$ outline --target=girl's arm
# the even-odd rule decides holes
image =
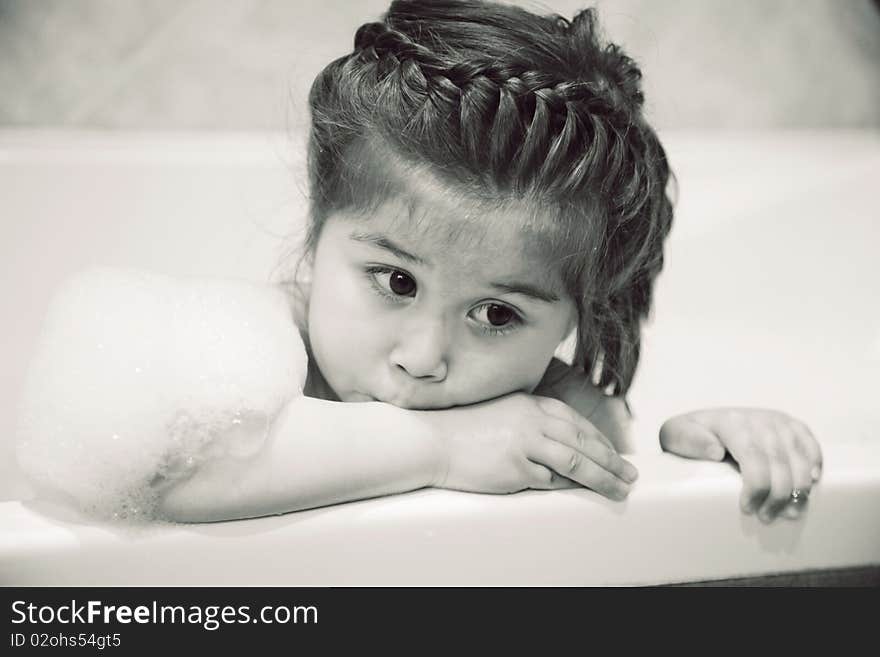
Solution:
[[[434,486],[448,489],[492,493],[508,493],[530,488],[545,489],[566,488],[579,484],[618,501],[624,499],[637,475],[635,468],[607,446],[594,427],[575,411],[557,400],[518,393],[480,404],[438,411],[413,411],[382,403],[341,403],[302,397],[289,403],[273,425],[271,438],[258,455],[250,459],[227,458],[202,465],[189,479],[175,484],[160,502],[160,512],[171,520],[190,522],[215,521],[282,513]]]
[[[177,484],[165,494],[160,504],[160,513],[169,519],[185,522],[215,521],[275,514],[408,491],[432,485],[439,478],[443,458],[439,444],[423,414],[380,403],[343,403],[300,397],[287,404],[273,424],[272,435],[260,453],[249,459],[226,458],[205,464],[188,479]]]
[[[552,397],[566,403],[588,420],[606,437],[610,440],[619,453],[632,453],[634,450],[629,430],[631,416],[625,400],[619,397],[608,396],[593,384],[584,372],[554,357],[534,394]]]

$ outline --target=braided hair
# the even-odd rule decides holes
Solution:
[[[576,362],[599,385],[614,395],[625,395],[632,381],[639,358],[641,323],[650,311],[653,281],[663,266],[663,242],[671,227],[672,205],[666,191],[670,173],[662,145],[643,117],[639,68],[617,46],[600,42],[594,10],[583,10],[571,20],[556,15],[538,16],[516,7],[475,0],[394,0],[382,21],[363,24],[356,32],[353,52],[330,63],[317,77],[310,90],[311,129],[308,152],[311,211],[306,250],[314,249],[326,218],[335,211],[373,209],[395,191],[392,182],[379,176],[380,164],[396,158],[415,170],[424,169],[454,190],[480,203],[525,202],[543,218],[547,238],[566,291],[576,304],[579,318]]]

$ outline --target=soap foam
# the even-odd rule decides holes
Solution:
[[[303,393],[308,360],[284,293],[274,286],[219,279],[183,279],[128,269],[92,268],[65,281],[52,300],[26,380],[19,419],[17,442],[18,463],[40,489],[62,494],[87,513],[104,518],[151,518],[159,495],[173,483],[189,476],[204,461],[224,457],[245,458],[258,452],[264,444],[273,420],[288,401]]]

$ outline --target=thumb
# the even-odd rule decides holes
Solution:
[[[708,428],[686,416],[679,416],[666,421],[660,429],[660,442],[663,450],[689,458],[706,460],[721,461],[727,452],[718,437]]]

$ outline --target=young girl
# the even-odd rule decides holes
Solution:
[[[358,29],[353,52],[329,64],[312,84],[309,156],[311,209],[309,230],[298,276],[284,285],[295,325],[308,355],[307,372],[286,344],[277,351],[298,384],[265,403],[231,395],[212,425],[190,410],[156,426],[156,452],[126,483],[164,517],[182,521],[212,521],[293,511],[431,486],[486,494],[582,486],[615,500],[624,500],[637,478],[636,468],[619,454],[628,451],[626,395],[639,359],[640,325],[649,313],[653,281],[663,265],[663,243],[673,221],[666,153],[643,116],[639,69],[616,46],[600,44],[593,11],[582,11],[571,22],[558,16],[539,17],[515,7],[465,0],[395,1],[382,21]],[[797,516],[822,468],[819,447],[806,425],[774,410],[710,409],[672,418],[659,431],[663,448],[690,458],[735,459],[743,475],[742,510],[767,520]],[[48,475],[39,461],[53,450],[36,448],[42,438],[32,431],[21,453],[24,466],[65,489],[61,468]],[[573,332],[577,346],[572,365],[553,358],[558,346]],[[109,488],[98,484],[79,497],[86,502]],[[249,449],[215,448],[231,436]],[[100,467],[116,471],[114,457],[106,457]]]

